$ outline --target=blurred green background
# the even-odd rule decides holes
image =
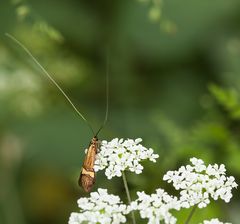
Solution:
[[[158,187],[164,188],[170,193],[175,194],[171,186],[162,181],[162,176],[166,171],[187,163],[190,157],[198,157],[209,163],[225,163],[229,175],[234,175],[240,184],[240,2],[236,0],[203,0],[199,1],[187,0],[104,0],[98,1],[70,0],[52,1],[22,0],[0,0],[0,224],[24,224],[67,223],[70,213],[77,210],[76,202],[79,197],[88,196],[76,184],[84,156],[84,151],[92,137],[91,132],[85,123],[78,118],[66,101],[23,51],[3,34],[9,32],[25,44],[54,77],[93,126],[96,130],[104,119],[106,96],[106,56],[110,57],[109,118],[107,125],[98,138],[109,140],[115,137],[124,138],[143,138],[143,145],[154,149],[160,156],[157,163],[144,162],[145,169],[141,175],[127,174],[133,199],[137,190],[151,193]],[[197,211],[191,223],[197,223],[205,219],[215,217],[234,223],[239,223],[240,195],[238,190],[233,191],[234,196],[229,205],[220,201],[214,202],[207,208]],[[110,181],[100,171],[94,190],[99,187],[108,188],[110,193],[118,194],[126,202],[122,179],[114,178]],[[175,213],[182,224],[190,210],[184,210],[181,214]]]

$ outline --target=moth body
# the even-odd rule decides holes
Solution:
[[[94,165],[99,146],[99,142],[96,136],[91,141],[85,157],[80,175],[79,181],[78,182],[79,186],[83,186],[82,187],[86,192],[90,192],[95,182],[96,177],[94,169]]]

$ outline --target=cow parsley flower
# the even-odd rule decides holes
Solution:
[[[230,223],[226,223],[222,222],[215,218],[215,219],[208,220],[204,220],[203,223],[200,224],[232,224]]]
[[[114,224],[125,223],[126,219],[125,215],[128,213],[127,206],[121,202],[119,197],[108,193],[106,189],[103,189],[99,188],[97,192],[93,192],[91,193],[89,198],[83,197],[85,198],[80,198],[77,202],[80,209],[79,213],[73,212],[75,213],[71,213],[68,224],[74,224],[87,223],[92,224],[96,223],[103,224]]]
[[[162,189],[157,189],[155,194],[148,195],[143,192],[137,192],[138,198],[138,199],[131,203],[130,208],[130,210],[138,210],[140,213],[141,218],[146,219],[148,219],[148,224],[158,224],[162,222],[163,220],[165,224],[175,224],[177,220],[170,212],[170,210],[174,210],[172,209],[179,210],[180,208],[180,204],[177,198],[169,195]]]
[[[206,166],[201,159],[191,158],[190,160],[192,164],[190,165],[180,167],[177,171],[169,171],[164,175],[163,180],[167,181],[168,183],[172,183],[176,190],[180,190],[180,199],[182,207],[189,208],[189,207],[197,204],[199,208],[205,207],[210,203],[210,199],[213,198],[214,200],[221,199],[228,203],[232,197],[232,189],[238,186],[233,176],[227,177],[225,167],[222,163],[220,166],[216,164]]]
[[[140,162],[147,159],[153,162],[156,162],[156,160],[159,156],[153,152],[153,149],[149,148],[149,149],[144,147],[139,143],[143,140],[139,138],[135,140],[129,139],[125,140],[116,138],[108,142],[106,141],[102,141],[100,149],[98,155],[97,153],[94,169],[97,173],[97,171],[105,169],[105,174],[109,180],[110,179],[115,176],[122,177],[122,171],[127,170],[139,174],[143,171],[143,167]]]

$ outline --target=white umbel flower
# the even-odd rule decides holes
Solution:
[[[172,209],[179,210],[180,208],[180,204],[177,198],[169,195],[162,189],[158,189],[157,188],[156,193],[149,195],[145,194],[145,192],[137,192],[138,198],[138,199],[131,203],[130,208],[130,210],[138,210],[140,213],[141,218],[146,219],[148,219],[148,224],[158,224],[163,223],[160,221],[164,221],[165,224],[175,224],[177,220],[170,212],[170,210],[174,210]]]
[[[115,176],[119,177],[122,176],[122,171],[128,170],[137,174],[142,173],[143,167],[140,162],[147,159],[153,162],[156,162],[156,160],[159,156],[153,152],[153,149],[149,148],[149,149],[144,147],[139,143],[143,140],[139,138],[135,140],[129,139],[125,140],[116,138],[109,142],[105,141],[105,140],[101,142],[101,146],[99,152],[96,157],[94,169],[96,172],[100,170],[105,170],[105,174],[109,180],[110,179]]]
[[[189,207],[197,204],[199,208],[206,207],[210,202],[211,197],[213,200],[221,199],[228,203],[232,197],[232,189],[238,186],[233,176],[227,177],[225,167],[222,163],[220,166],[216,164],[206,166],[201,159],[191,158],[190,160],[192,164],[190,165],[180,167],[177,171],[169,171],[164,175],[163,180],[167,181],[168,183],[172,183],[176,190],[180,190],[180,200],[183,208],[189,208]]]
[[[215,218],[215,219],[208,220],[204,220],[203,223],[199,223],[202,224],[232,224],[227,222],[227,223],[222,222]]]
[[[127,206],[121,202],[119,196],[111,195],[113,194],[108,194],[107,190],[99,188],[97,192],[93,192],[91,193],[89,198],[83,197],[85,198],[80,198],[77,202],[80,209],[79,213],[73,212],[75,213],[71,213],[68,224],[76,224],[87,223],[92,224],[96,223],[103,224],[116,224],[125,223],[127,218],[124,216],[128,213]]]

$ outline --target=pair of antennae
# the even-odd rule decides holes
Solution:
[[[69,103],[77,114],[83,119],[90,129],[95,138],[96,137],[105,125],[107,121],[108,117],[108,113],[109,95],[109,59],[107,54],[107,64],[106,83],[106,108],[105,117],[104,121],[96,133],[94,131],[92,127],[88,121],[83,115],[77,108],[71,100],[64,91],[53,78],[47,71],[38,61],[32,54],[28,49],[27,47],[14,37],[8,33],[4,34],[13,41],[23,49],[28,55],[36,64],[41,70],[49,79],[58,89]]]

